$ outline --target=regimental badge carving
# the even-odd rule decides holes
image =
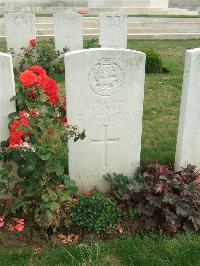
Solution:
[[[118,91],[119,91],[121,85],[124,79],[124,76],[122,71],[118,64],[114,63],[111,59],[106,57],[107,58],[102,58],[102,60],[98,63],[94,65],[91,69],[89,73],[89,85],[92,90],[97,94],[101,96],[110,96],[114,94]]]
[[[24,18],[21,16],[17,16],[15,19],[15,23],[16,25],[19,29],[23,29],[25,26]]]
[[[109,20],[109,25],[112,29],[113,30],[118,31],[120,27],[120,21],[121,17],[119,16],[108,16]]]

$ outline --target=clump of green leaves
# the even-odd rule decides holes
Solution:
[[[150,48],[146,49],[142,51],[146,54],[146,60],[145,71],[147,74],[154,73],[162,73],[162,60],[160,54],[154,50]]]
[[[70,212],[71,212],[70,216],[73,223],[79,228],[85,229],[89,231],[98,231],[96,232],[104,231],[111,227],[117,227],[120,221],[121,211],[117,208],[116,204],[109,199],[104,195],[98,192],[95,192],[91,195],[81,195],[78,199],[76,203],[71,207]]]
[[[94,39],[88,40],[84,40],[84,49],[95,48],[99,48],[100,46],[98,42],[98,39],[92,38]]]

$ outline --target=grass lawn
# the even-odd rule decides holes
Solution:
[[[152,41],[137,41],[131,40],[128,45],[129,48],[139,50],[147,47],[152,48],[159,52],[162,56],[164,67],[170,70],[170,74],[158,75],[152,74],[146,75],[144,108],[143,125],[142,150],[141,159],[144,161],[158,160],[163,163],[172,163],[174,162],[179,113],[181,94],[184,65],[185,50],[193,48],[200,47],[200,40],[173,40],[165,41],[167,40],[159,41],[158,40]]]
[[[146,75],[144,110],[143,125],[142,148],[142,152],[141,157],[142,161],[150,161],[157,160],[163,163],[174,163],[176,142],[178,123],[180,103],[181,91],[183,75],[185,50],[193,48],[200,47],[200,40],[145,40],[129,40],[127,48],[139,50],[150,47],[159,52],[162,56],[164,67],[170,70],[170,74],[156,75],[154,74]],[[64,75],[54,76],[64,89]],[[5,50],[5,43],[0,43],[0,51]]]
[[[97,243],[86,245],[82,244],[74,246],[66,246],[62,248],[56,248],[43,249],[39,254],[34,251],[35,247],[25,248],[20,248],[0,249],[0,265],[4,266],[41,265],[50,265],[54,266],[60,265],[79,266],[121,266],[125,265],[130,266],[186,266],[196,266],[200,265],[200,236],[196,235],[179,235],[173,238],[165,236],[153,235],[148,235],[150,236],[137,237],[109,242],[105,241],[98,244]]]

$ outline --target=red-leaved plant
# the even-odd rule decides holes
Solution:
[[[191,230],[200,231],[200,175],[195,166],[189,165],[178,172],[174,171],[171,167],[155,163],[138,169],[136,175],[131,179],[125,178],[121,175],[109,175],[105,176],[106,180],[111,183],[112,193],[115,198],[118,202],[135,210],[136,216],[139,221],[141,230],[148,231],[160,230],[166,232],[174,233],[184,229],[184,231]]]

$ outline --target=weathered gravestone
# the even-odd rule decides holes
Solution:
[[[122,49],[92,49],[68,53],[65,55],[66,75],[67,101],[67,112],[69,123],[76,124],[82,129],[86,130],[86,138],[82,141],[69,143],[69,174],[76,181],[80,191],[87,191],[91,189],[95,186],[102,191],[108,190],[108,185],[101,176],[107,173],[122,173],[129,176],[132,175],[140,163],[141,138],[142,128],[143,102],[144,87],[145,67],[145,54],[140,52]]]
[[[14,96],[15,94],[14,74],[13,73],[12,59],[11,55],[3,53],[0,53],[0,141],[6,140],[9,136],[8,123],[9,123],[8,114],[16,111],[15,106],[15,104],[10,102],[10,98]]]
[[[125,48],[127,48],[127,15],[118,13],[111,13],[105,12],[107,13],[101,13],[100,16],[100,34],[99,39],[100,37],[100,43],[101,47]]]
[[[70,51],[79,50],[83,48],[83,34],[82,17],[80,14],[72,12],[67,12],[65,13],[58,13],[54,15],[54,28],[55,42],[56,50],[60,50],[62,51],[65,47],[69,48]]]
[[[198,169],[200,169],[200,84],[200,48],[196,49],[187,50],[186,54],[185,65],[183,86],[181,104],[179,123],[177,143],[176,152],[175,164],[175,168],[178,170],[190,163],[198,166]]]
[[[16,12],[11,13],[5,14],[5,25],[6,33],[7,47],[8,49],[12,48],[18,52],[19,54],[21,46],[22,47],[28,47],[29,45],[29,41],[36,38],[35,21],[35,15],[30,13]]]

